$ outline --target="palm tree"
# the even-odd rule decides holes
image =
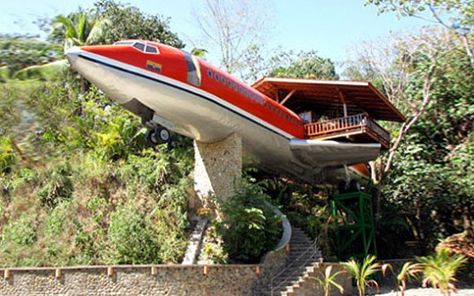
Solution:
[[[109,24],[109,20],[105,18],[101,19],[94,17],[90,17],[83,12],[69,16],[58,15],[53,22],[53,28],[63,30],[64,38],[64,51],[68,50],[71,46],[82,46],[96,43],[104,32],[104,28]]]
[[[344,290],[343,288],[340,284],[336,282],[336,277],[340,274],[344,272],[342,271],[338,271],[332,274],[331,273],[333,265],[330,265],[326,267],[325,272],[324,278],[315,278],[324,291],[324,296],[328,296],[331,294],[329,294],[331,286],[333,286],[339,290],[341,294],[345,291]]]
[[[406,295],[405,294],[407,280],[408,281],[411,279],[416,277],[416,274],[422,272],[422,266],[419,264],[414,263],[410,262],[405,262],[397,276],[397,282],[402,296]]]
[[[448,250],[442,249],[433,255],[418,258],[419,261],[423,269],[423,286],[425,287],[429,284],[435,288],[439,289],[445,295],[450,295],[451,291],[456,291],[456,287],[453,283],[457,281],[455,277],[456,272],[461,266],[467,262],[467,258],[461,255],[457,254],[450,256]]]
[[[100,39],[104,32],[105,27],[111,22],[107,19],[103,18],[102,19],[91,16],[83,12],[82,12],[68,16],[58,15],[53,21],[53,35],[61,36],[57,38],[64,40],[64,51],[66,51],[73,46],[80,46],[94,44]],[[13,74],[12,77],[22,80],[36,79],[43,80],[47,80],[67,69],[67,63],[65,59],[59,60],[44,64],[31,66],[21,69]],[[85,90],[87,88],[84,80],[81,76],[81,89]],[[0,68],[0,79],[2,78],[4,70]]]
[[[358,291],[360,296],[365,296],[366,287],[372,285],[378,287],[378,283],[374,280],[370,278],[377,272],[381,270],[385,275],[385,270],[391,266],[388,264],[381,264],[376,262],[376,256],[370,255],[365,257],[362,263],[360,263],[353,259],[348,260],[350,261],[340,263],[345,267],[345,268],[352,276],[355,279]]]

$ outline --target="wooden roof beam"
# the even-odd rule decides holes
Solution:
[[[294,88],[290,93],[288,93],[285,97],[280,103],[281,105],[285,105],[284,104],[287,100],[291,98],[296,91]]]

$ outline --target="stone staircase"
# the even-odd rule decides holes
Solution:
[[[290,250],[286,266],[272,278],[270,285],[266,288],[262,295],[283,296],[298,295],[297,291],[302,283],[304,283],[315,272],[314,267],[315,263],[322,261],[322,256],[317,246],[317,240],[313,241],[300,229],[296,227],[292,227],[292,236],[289,244],[290,246]]]

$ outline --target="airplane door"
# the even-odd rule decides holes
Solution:
[[[192,56],[190,53],[183,51],[187,65],[187,82],[191,84],[196,86],[200,86],[201,84],[201,75],[200,66],[198,61],[196,57]]]

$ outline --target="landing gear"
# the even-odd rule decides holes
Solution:
[[[338,189],[340,194],[345,193],[362,191],[360,190],[362,189],[360,184],[357,180],[353,179],[352,178],[349,182],[345,181],[341,181],[338,185]]]
[[[162,126],[158,126],[148,131],[145,136],[147,141],[152,144],[155,145],[163,144],[165,143],[170,144],[171,142],[171,138],[170,131]]]

